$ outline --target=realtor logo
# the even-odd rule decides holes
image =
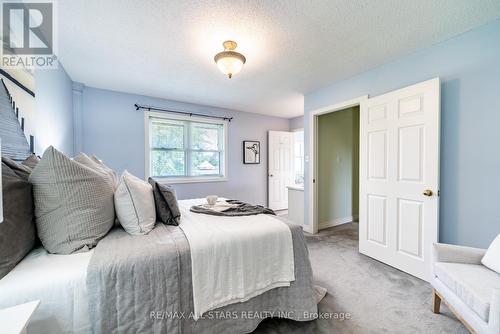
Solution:
[[[57,58],[55,55],[55,47],[54,10],[55,4],[51,1],[36,2],[36,0],[31,2],[7,1],[2,1],[2,50],[1,63],[2,67],[11,68],[23,68],[27,69],[40,68],[53,68],[57,67]]]

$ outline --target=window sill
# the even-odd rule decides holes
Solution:
[[[220,182],[224,182],[228,181],[228,177],[192,177],[190,178],[154,178],[154,180],[160,183],[167,184],[180,184],[199,183]]]

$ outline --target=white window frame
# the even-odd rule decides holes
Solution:
[[[150,155],[151,142],[150,123],[150,118],[162,118],[168,120],[174,120],[196,122],[214,124],[219,124],[223,125],[223,158],[221,161],[223,165],[221,169],[222,171],[222,175],[212,176],[213,175],[203,176],[192,176],[170,177],[155,177],[155,180],[159,182],[172,184],[187,183],[223,182],[228,180],[228,120],[214,119],[186,115],[181,115],[148,111],[144,113],[145,135],[145,174],[147,179],[151,176]]]

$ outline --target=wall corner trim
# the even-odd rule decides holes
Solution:
[[[82,121],[83,99],[82,97],[85,87],[84,83],[74,82],[72,83],[73,101],[73,124],[74,130],[73,134],[74,144],[73,150],[75,155],[83,151],[83,126]]]

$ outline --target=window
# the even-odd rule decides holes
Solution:
[[[158,113],[146,113],[148,146],[146,153],[146,168],[149,176],[159,179],[166,179],[170,182],[188,182],[221,181],[226,179],[226,154],[225,150],[227,139],[227,121],[181,116],[175,116]]]
[[[304,131],[295,131],[294,134],[294,179],[296,185],[303,185],[304,183]]]

